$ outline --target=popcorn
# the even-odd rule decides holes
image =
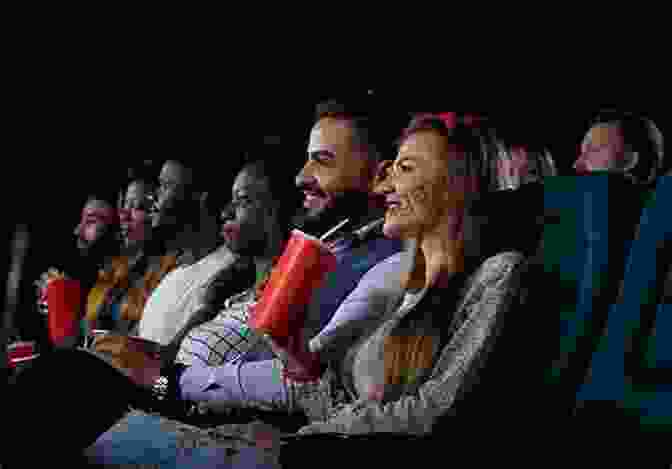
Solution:
[[[33,282],[37,289],[38,301],[37,300],[38,310],[41,314],[48,315],[47,298],[47,285],[55,280],[64,279],[71,279],[68,275],[52,267],[42,274],[39,279]]]

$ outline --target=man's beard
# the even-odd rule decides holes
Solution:
[[[316,213],[312,213],[309,209],[302,209],[293,219],[293,225],[302,231],[315,236],[320,236],[333,227],[345,219],[350,219],[350,224],[343,229],[354,228],[357,221],[367,215],[369,208],[369,194],[362,192],[351,192],[334,198],[333,205]]]

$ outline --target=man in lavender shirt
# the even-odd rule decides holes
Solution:
[[[361,115],[352,113],[337,103],[329,102],[318,106],[317,119],[311,133],[308,149],[308,160],[296,179],[297,186],[304,194],[304,212],[300,216],[302,229],[317,235],[346,219],[350,220],[344,233],[329,244],[338,260],[338,267],[314,295],[308,310],[303,339],[295,351],[311,366],[289,367],[276,359],[267,341],[245,327],[249,307],[256,301],[252,294],[231,298],[216,320],[193,330],[183,343],[177,361],[189,366],[179,376],[179,389],[183,399],[208,404],[211,409],[252,405],[270,410],[288,410],[287,390],[281,375],[290,373],[294,379],[314,379],[322,372],[327,362],[338,359],[356,340],[400,295],[401,242],[384,238],[379,227],[384,208],[372,197],[370,189],[380,161],[370,133],[370,122]],[[231,250],[255,255],[240,241],[251,238],[244,228],[263,232],[267,230],[235,218],[228,222],[237,229],[229,229],[228,239]],[[256,264],[268,263],[271,259],[260,259],[260,253],[272,251],[272,246],[256,245]],[[234,201],[238,189],[234,183]]]

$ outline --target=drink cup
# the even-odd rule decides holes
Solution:
[[[53,280],[47,286],[48,319],[50,338],[53,344],[57,346],[65,343],[66,339],[71,339],[78,336],[79,332],[79,319],[81,315],[82,295],[80,281],[62,278]]]
[[[10,368],[15,368],[22,363],[36,358],[38,355],[35,350],[35,342],[29,341],[21,341],[19,342],[15,342],[9,345],[7,351],[7,357]]]
[[[253,308],[248,323],[250,327],[260,333],[269,335],[280,342],[285,341],[302,327],[306,308],[309,303],[313,293],[323,281],[327,273],[335,269],[337,262],[332,252],[319,239],[294,229],[287,245],[271,275],[260,299]]]

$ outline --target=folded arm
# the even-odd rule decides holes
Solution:
[[[238,260],[232,265],[222,269],[206,287],[201,300],[201,307],[192,313],[185,325],[181,328],[173,339],[166,347],[162,359],[165,365],[174,362],[183,341],[192,329],[214,319],[228,298],[250,287],[253,280],[249,265],[242,260]]]

